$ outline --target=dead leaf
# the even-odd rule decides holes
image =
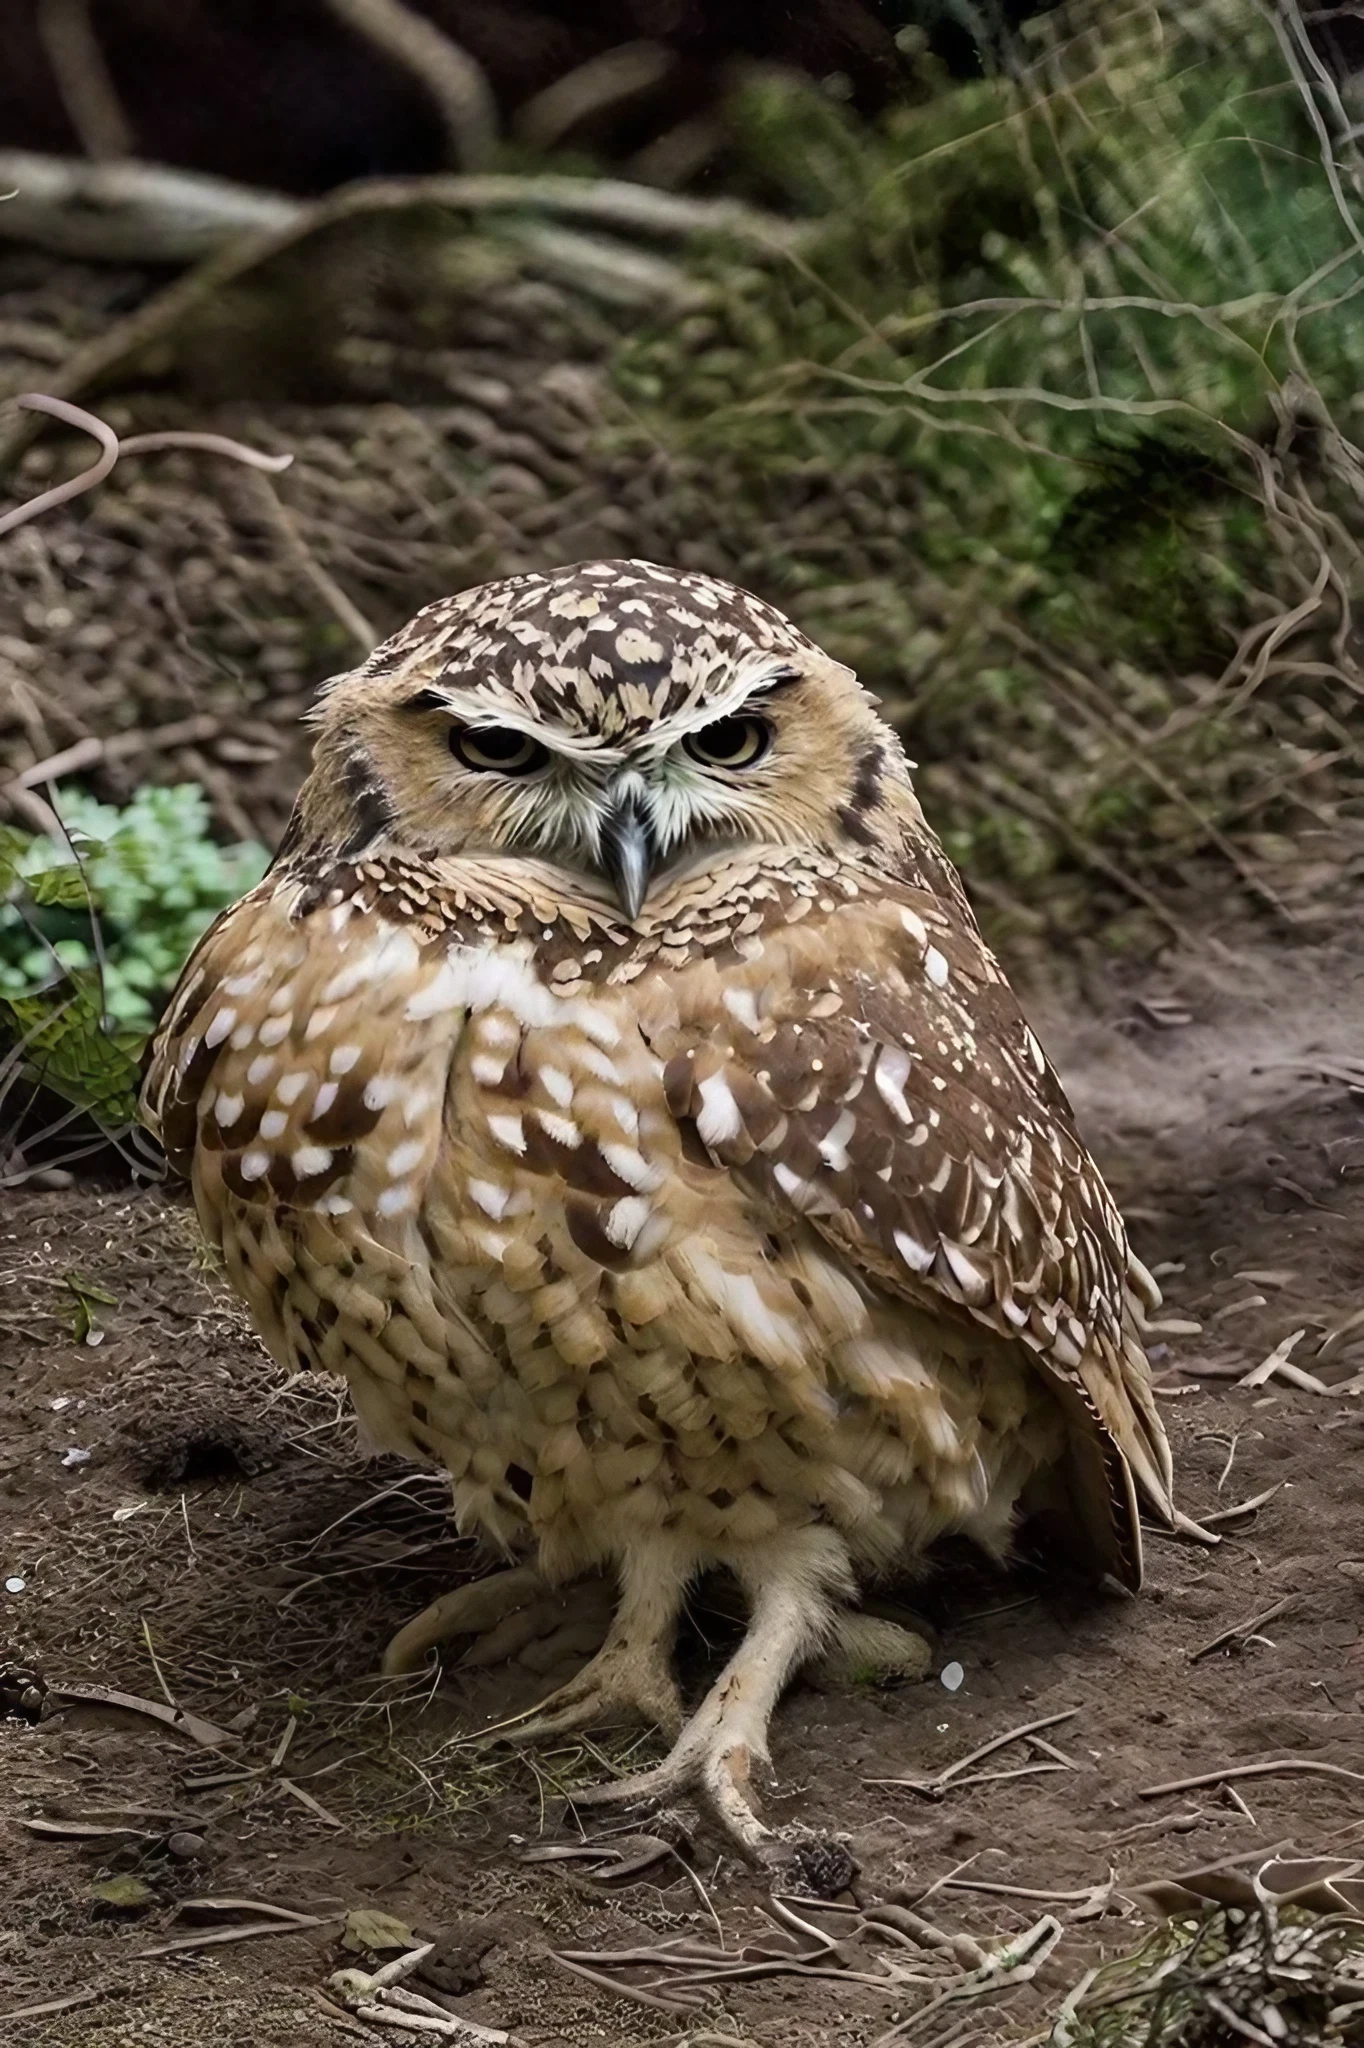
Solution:
[[[374,1909],[358,1908],[347,1913],[342,1945],[348,1952],[356,1954],[411,1950],[419,1944],[410,1928],[396,1918]]]
[[[120,1875],[100,1882],[91,1887],[91,1897],[110,1910],[120,1912],[143,1911],[156,1903],[156,1895],[148,1884],[133,1875]]]

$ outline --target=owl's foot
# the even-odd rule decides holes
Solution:
[[[553,1589],[536,1569],[526,1566],[502,1571],[449,1592],[426,1608],[394,1636],[385,1653],[381,1670],[390,1677],[416,1670],[432,1647],[466,1635],[478,1638],[459,1661],[463,1667],[481,1667],[518,1659],[540,1673],[552,1671],[572,1656],[588,1656],[600,1646],[609,1628],[614,1599],[610,1586],[601,1578],[589,1578],[563,1589]]]
[[[675,1737],[683,1722],[681,1703],[670,1661],[677,1619],[692,1561],[690,1555],[656,1541],[635,1546],[620,1563],[620,1600],[604,1642],[585,1669],[549,1695],[538,1707],[488,1732],[522,1745],[635,1716]]]
[[[786,1534],[748,1553],[738,1568],[752,1600],[752,1620],[745,1638],[661,1764],[655,1768],[573,1795],[574,1806],[622,1805],[656,1807],[693,1794],[702,1800],[737,1847],[754,1861],[787,1875],[798,1847],[784,1839],[759,1818],[753,1785],[754,1772],[769,1764],[768,1731],[772,1713],[790,1675],[817,1649],[846,1634],[848,1641],[862,1641],[866,1632],[853,1626],[870,1618],[851,1614],[829,1596],[849,1590],[846,1551],[833,1532],[812,1528]]]
[[[843,1842],[803,1830],[776,1831],[764,1823],[756,1810],[752,1782],[753,1767],[767,1762],[766,1735],[744,1712],[707,1714],[708,1700],[684,1731],[668,1757],[655,1769],[571,1795],[574,1808],[625,1805],[653,1811],[689,1796],[699,1797],[739,1851],[764,1871],[773,1888],[819,1898],[834,1898],[851,1884],[859,1867]]]
[[[886,1618],[849,1609],[840,1609],[825,1648],[808,1669],[818,1685],[866,1684],[898,1680],[918,1682],[927,1676],[933,1664],[933,1649],[921,1635]]]
[[[680,1731],[683,1718],[680,1696],[669,1663],[667,1642],[622,1640],[615,1630],[582,1672],[552,1693],[528,1714],[497,1726],[498,1739],[521,1746],[580,1730],[619,1723],[623,1719],[641,1719],[672,1737]]]

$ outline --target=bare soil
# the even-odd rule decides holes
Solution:
[[[394,1705],[372,1681],[382,1643],[404,1617],[479,1564],[443,1523],[438,1480],[365,1455],[332,1387],[282,1381],[197,1249],[192,1217],[178,1194],[108,1185],[10,1194],[0,1215],[0,1588],[0,1659],[54,1687],[88,1684],[178,1704],[237,1735],[231,1750],[209,1751],[147,1716],[47,1696],[47,1719],[0,1718],[0,2016],[86,1993],[85,2002],[5,2024],[8,2048],[141,2043],[286,2048],[385,2038],[323,2002],[347,1910],[372,1906],[440,1945],[425,1990],[529,2045],[743,2040],[777,2048],[873,2043],[927,1994],[789,1973],[722,1987],[699,2014],[653,2009],[570,1974],[553,1949],[625,1950],[681,1935],[740,1947],[775,1933],[760,1886],[698,1825],[678,1857],[613,1890],[564,1865],[526,1864],[523,1847],[557,1827],[559,1792],[618,1764],[637,1736],[522,1759],[459,1740],[534,1698],[547,1679],[523,1663],[471,1677],[452,1670]],[[904,1596],[938,1631],[939,1667],[961,1666],[961,1686],[794,1688],[775,1721],[772,1819],[844,1834],[860,1866],[857,1900],[913,1899],[947,1874],[1079,1899],[940,1889],[922,1911],[987,1943],[1055,1910],[1067,1929],[1053,1958],[1004,2010],[971,2007],[960,2043],[1034,2034],[1088,1959],[1133,1946],[1145,1926],[1134,1883],[1290,1841],[1315,1854],[1364,1840],[1364,1775],[1364,1759],[1360,1491],[1364,1372],[1364,956],[1341,940],[1269,950],[1262,934],[1147,968],[1098,969],[1066,999],[1034,1004],[1144,1258],[1163,1272],[1171,1316],[1202,1331],[1165,1336],[1157,1357],[1187,1512],[1204,1518],[1275,1489],[1213,1548],[1151,1534],[1148,1587],[1136,1602],[1094,1600],[1028,1554],[1006,1575],[954,1555]],[[1048,1732],[1075,1768],[969,1784],[935,1801],[884,1780],[930,1773],[1012,1726],[1072,1708],[1076,1717]],[[316,1928],[144,1960],[141,1952],[192,1930],[183,1902],[206,1896],[268,1901],[322,1917]],[[684,1654],[693,1690],[723,1653],[727,1624],[703,1595]],[[1293,1360],[1330,1389],[1235,1381],[1297,1329]],[[1290,1760],[1298,1769],[1155,1795],[1148,1788],[1255,1760]],[[122,1840],[34,1834],[34,1819],[85,1819],[135,1830]],[[148,1887],[142,1907],[117,1909],[93,1888],[122,1873]],[[984,1772],[1048,1760],[1017,1745],[980,1765]],[[1082,1896],[1117,1873],[1106,1909]]]

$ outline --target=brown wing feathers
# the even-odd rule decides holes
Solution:
[[[1131,1583],[1140,1575],[1133,1475],[1157,1513],[1170,1515],[1170,1457],[1149,1390],[1137,1319],[1155,1297],[1144,1271],[1130,1259],[1120,1217],[1077,1135],[1063,1092],[983,944],[919,891],[849,907],[836,921],[771,936],[760,960],[726,971],[725,1025],[674,1051],[664,1072],[670,1106],[708,1156],[757,1186],[776,1211],[799,1211],[875,1283],[922,1307],[970,1317],[1028,1346],[1072,1423],[1074,1491],[1087,1523],[1113,1531],[1116,1570]],[[702,995],[694,1025],[711,1007]]]

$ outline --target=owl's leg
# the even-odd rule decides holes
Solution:
[[[701,1793],[736,1844],[750,1856],[770,1864],[786,1860],[792,1852],[757,1816],[750,1789],[754,1766],[769,1763],[768,1731],[771,1715],[790,1675],[832,1637],[839,1623],[835,1600],[852,1593],[846,1547],[833,1531],[813,1527],[788,1532],[729,1560],[751,1599],[751,1623],[743,1642],[682,1732],[669,1756],[655,1769],[574,1795],[574,1805],[665,1803],[687,1793]]]
[[[672,1737],[683,1723],[680,1697],[671,1666],[671,1654],[679,1614],[692,1567],[692,1557],[659,1544],[641,1543],[620,1562],[621,1599],[602,1647],[577,1676],[550,1694],[540,1705],[494,1731],[505,1741],[523,1744],[620,1719],[622,1711],[639,1716]]]
[[[581,1655],[599,1643],[606,1632],[610,1610],[610,1589],[598,1578],[556,1591],[534,1567],[522,1566],[489,1575],[442,1596],[400,1629],[389,1644],[381,1664],[385,1676],[401,1675],[416,1670],[432,1647],[463,1635],[480,1638],[459,1661],[472,1667],[512,1660],[542,1638],[566,1653],[576,1648]]]

